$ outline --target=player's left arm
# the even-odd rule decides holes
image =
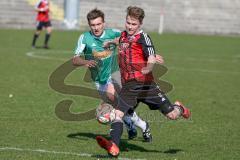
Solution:
[[[104,48],[110,48],[108,47],[112,44],[117,46],[118,44],[119,46],[119,37],[118,37],[114,39],[109,41],[104,42],[103,45]]]
[[[156,55],[155,51],[154,46],[151,39],[147,34],[143,32],[141,35],[140,42],[142,45],[143,53],[145,57],[147,60],[147,65],[144,67],[143,67],[141,72],[144,74],[146,74],[150,73],[153,69],[155,63],[157,62]]]
[[[156,59],[155,55],[150,55],[148,58],[146,67],[143,67],[141,72],[144,74],[146,74],[150,73],[153,69],[155,62],[156,64]]]

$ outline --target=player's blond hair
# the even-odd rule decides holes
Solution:
[[[130,16],[131,17],[138,19],[140,23],[142,23],[145,16],[144,10],[142,8],[135,6],[129,6],[127,9],[127,16],[126,17]]]

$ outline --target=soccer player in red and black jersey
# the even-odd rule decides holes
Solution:
[[[153,67],[156,62],[156,58],[154,46],[151,39],[148,34],[144,32],[141,28],[143,20],[145,15],[143,9],[138,7],[133,7],[131,6],[127,8],[127,13],[125,26],[126,30],[122,32],[119,41],[119,62],[121,77],[122,84],[122,88],[119,97],[118,106],[115,111],[116,117],[111,126],[111,131],[110,133],[111,137],[110,141],[100,136],[97,137],[98,144],[103,148],[107,150],[108,153],[113,156],[118,156],[119,152],[119,148],[120,140],[122,132],[123,125],[122,120],[123,115],[131,108],[134,108],[140,102],[144,103],[148,105],[150,109],[154,110],[158,110],[171,120],[174,120],[182,116],[182,117],[187,119],[190,117],[190,113],[189,109],[185,107],[177,100],[173,105],[165,94],[161,91],[160,87],[154,81],[153,72],[152,74]]]
[[[47,49],[49,48],[48,45],[48,41],[49,41],[52,30],[50,17],[49,15],[50,9],[50,5],[48,0],[39,0],[35,7],[35,11],[37,12],[36,22],[37,20],[36,30],[34,34],[33,40],[32,43],[32,47],[35,48],[36,41],[38,38],[43,28],[46,28],[47,31],[45,37],[44,45],[43,47]]]

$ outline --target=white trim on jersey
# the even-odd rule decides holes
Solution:
[[[154,55],[155,53],[153,47],[151,47],[152,45],[151,41],[147,34],[143,32],[141,33],[143,34],[146,44],[147,44],[147,48],[149,53],[149,55]]]
[[[112,31],[115,32],[121,33],[121,30],[113,28]]]
[[[79,38],[76,49],[74,54],[76,55],[74,56],[78,56],[82,55],[84,50],[86,46],[87,45],[83,43],[84,34],[82,34]]]

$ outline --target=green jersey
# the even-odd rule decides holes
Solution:
[[[112,73],[118,70],[117,55],[117,49],[115,45],[111,45],[109,49],[112,53],[108,56],[100,59],[94,58],[94,53],[99,53],[105,50],[103,47],[103,43],[107,41],[110,41],[118,37],[120,37],[121,32],[119,30],[113,29],[105,29],[101,36],[99,37],[94,36],[91,32],[91,31],[83,33],[79,38],[76,49],[75,50],[75,56],[83,56],[87,60],[96,60],[98,63],[96,67],[90,68],[91,73],[91,77],[93,81],[104,85],[111,76],[111,72]]]

